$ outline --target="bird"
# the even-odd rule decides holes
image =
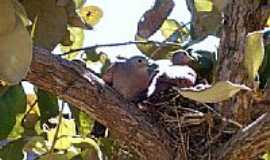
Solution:
[[[133,56],[121,62],[117,62],[111,65],[105,72],[102,76],[102,78],[105,82],[105,83],[109,85],[121,94],[126,100],[134,102],[141,101],[141,99],[143,99],[150,82],[151,82],[151,79],[155,73],[154,72],[156,66],[154,63],[153,65],[149,63],[149,62],[146,57],[140,56]]]
[[[147,90],[147,97],[151,97],[152,96],[156,97],[157,92],[158,94],[167,90],[173,87],[183,88],[187,88],[193,86],[195,83],[197,78],[197,74],[196,73],[192,68],[187,65],[175,65],[167,63],[168,64],[162,65],[158,65],[158,67],[156,73],[151,80],[151,82]]]
[[[190,49],[185,50],[181,50],[174,52],[172,57],[171,60],[172,64],[175,65],[186,65],[190,67],[195,70],[198,75],[198,81],[206,80],[207,82],[211,82],[212,80],[212,76],[214,64],[215,59],[213,53],[209,51],[201,50],[197,50],[189,48]]]
[[[193,86],[195,83],[197,78],[197,74],[196,73],[192,68],[188,66],[186,62],[187,62],[188,58],[185,59],[187,60],[181,60],[181,63],[178,65],[172,63],[171,59],[164,59],[156,60],[153,62],[158,67],[155,67],[154,73],[155,73],[151,79],[151,81],[147,89],[146,96],[147,98],[143,101],[152,105],[158,104],[169,101],[175,96],[174,87],[179,88],[187,88]],[[177,55],[177,58],[186,58],[184,57],[186,56],[181,54]]]
[[[187,52],[184,50],[179,50],[175,52],[174,52],[171,58],[171,61],[173,65],[187,65],[191,64],[191,62],[195,59],[189,55],[188,52]]]
[[[158,67],[154,64],[150,64],[146,57],[140,56],[134,56],[127,59],[121,57],[122,61],[114,63],[105,70],[101,77],[104,81],[107,84],[117,91],[121,95],[127,100],[136,104],[138,104],[146,98],[146,92],[150,82],[154,74],[155,67]],[[96,121],[95,122],[91,135],[98,137],[105,137],[106,133],[106,127],[102,124]]]

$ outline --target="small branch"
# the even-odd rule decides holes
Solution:
[[[126,42],[113,43],[107,44],[101,44],[85,47],[76,49],[72,49],[69,51],[62,54],[59,54],[59,56],[65,56],[74,52],[80,51],[89,50],[97,48],[106,47],[112,47],[121,46],[137,44],[145,44],[154,43],[159,45],[163,45],[167,44],[165,45],[177,46],[181,46],[181,44],[172,42],[167,42],[151,41],[130,41]]]
[[[52,154],[53,154],[54,148],[57,141],[60,128],[60,126],[62,122],[63,114],[64,103],[62,100],[62,103],[60,111],[58,117],[58,122],[54,136],[51,147],[49,151],[49,160],[52,160],[50,159]]]
[[[28,110],[24,115],[21,121],[21,122],[22,127],[25,120],[28,115],[32,110],[37,103],[39,101],[36,99],[30,106]]]

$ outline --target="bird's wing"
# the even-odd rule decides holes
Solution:
[[[104,73],[102,76],[102,78],[108,85],[112,85],[113,83],[113,75],[115,68],[117,64],[112,64]]]

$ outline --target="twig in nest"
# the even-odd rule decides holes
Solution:
[[[204,103],[201,104],[204,106],[216,115],[221,118],[222,121],[227,122],[233,124],[238,127],[241,128],[243,127],[241,124],[231,119],[229,119],[223,116],[208,105]]]

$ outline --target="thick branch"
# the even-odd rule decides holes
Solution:
[[[142,159],[153,160],[167,160],[174,159],[170,145],[170,140],[166,134],[162,130],[151,124],[147,121],[144,114],[133,104],[129,103],[126,101],[112,89],[103,83],[103,81],[96,76],[89,70],[78,64],[67,61],[49,53],[47,50],[35,47],[33,50],[33,59],[30,72],[27,77],[27,80],[39,87],[50,92],[54,93],[75,106],[84,111],[92,117],[110,128],[112,135],[124,144],[132,147],[140,155]]]
[[[269,6],[269,2],[265,1],[243,0],[231,0],[225,8],[224,15],[224,24],[221,39],[219,50],[219,63],[217,69],[217,80],[229,80],[235,83],[243,83],[247,85],[252,88],[256,87],[256,83],[248,79],[247,72],[244,67],[243,62],[245,54],[245,47],[246,35],[250,32],[263,29],[270,12]],[[228,109],[232,109],[231,111],[227,111],[226,115],[233,112],[235,120],[245,125],[249,124],[252,118],[250,114],[253,101],[251,93],[244,93],[232,98],[231,100],[223,104],[220,108]]]
[[[247,71],[243,66],[243,62],[245,54],[245,47],[246,35],[250,32],[263,29],[265,23],[270,13],[269,5],[269,1],[239,0],[231,0],[225,8],[224,17],[224,26],[221,38],[221,44],[219,50],[219,62],[216,73],[219,80],[229,80],[236,83],[243,83],[248,85],[251,87],[256,88],[256,83],[252,80],[248,80]],[[254,98],[251,92],[241,93],[221,105],[220,108],[225,111],[226,116],[232,113],[235,120],[243,124],[248,126],[242,130],[220,149],[214,156],[218,159],[227,160],[258,159],[258,156],[270,149],[270,117],[268,112],[249,125],[254,117],[252,117],[252,107],[254,107]]]
[[[221,160],[249,160],[256,159],[270,149],[270,116],[269,112],[266,113],[262,115],[262,116],[252,123],[245,128],[239,131],[224,147],[218,153],[217,151],[216,158],[214,159]]]

